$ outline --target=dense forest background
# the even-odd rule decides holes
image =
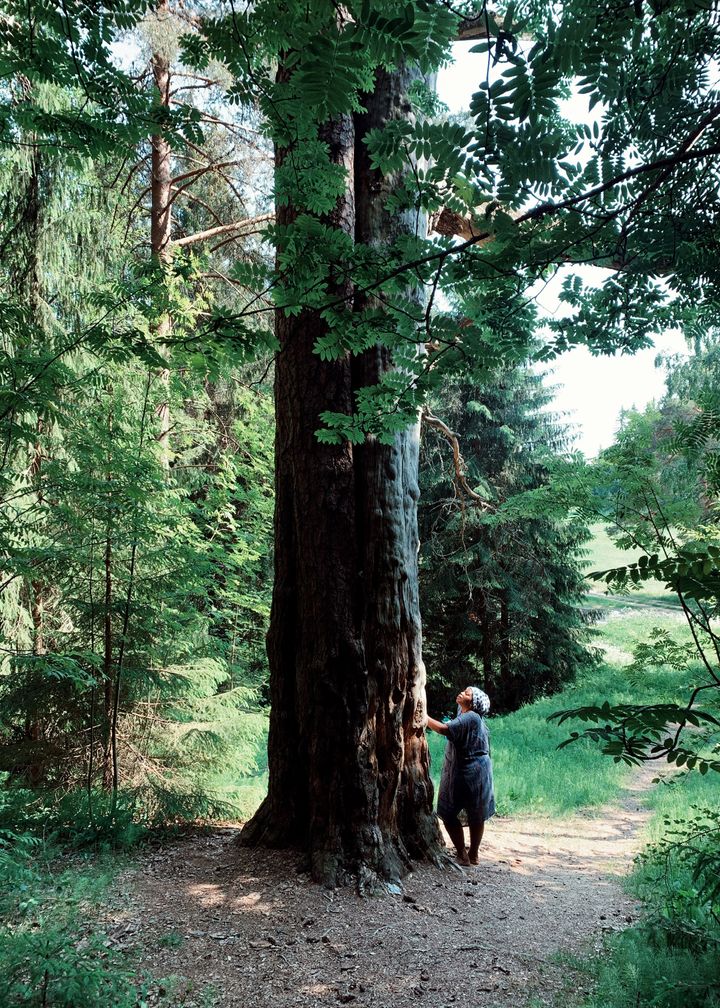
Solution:
[[[182,62],[178,38],[192,29],[183,15],[160,3],[133,32],[120,36],[119,58],[135,83],[167,108],[178,104],[203,128],[202,137],[170,141],[156,134],[125,151],[70,159],[28,131],[4,153],[2,285],[7,293],[3,417],[3,662],[1,765],[11,786],[76,797],[89,818],[121,801],[152,821],[246,812],[258,789],[249,783],[263,764],[269,675],[264,650],[271,597],[273,481],[272,335],[266,313],[252,326],[256,344],[250,349],[219,321],[261,300],[251,281],[273,256],[261,233],[272,213],[272,151],[252,107],[238,111],[226,100],[227,72],[218,63],[200,75]],[[581,546],[588,533],[572,514],[504,520],[463,498],[447,440],[429,425],[424,436],[422,526],[426,647],[433,707],[447,712],[449,698],[466,679],[486,686],[503,712],[569,681],[588,656],[582,609]],[[551,461],[570,447],[562,423],[547,411],[551,398],[537,373],[522,360],[473,380],[458,381],[434,396],[433,409],[459,434],[469,482],[494,503],[547,483]],[[47,114],[72,106],[73,90],[43,83],[36,98]],[[213,339],[193,335],[212,310]],[[156,281],[171,256],[175,273],[170,284]],[[531,313],[521,320],[531,333]]]
[[[698,0],[594,12],[568,2],[556,27],[544,6],[530,3],[498,13],[430,2],[362,4],[350,17],[321,2],[278,19],[277,5],[133,3],[117,6],[3,4],[0,137],[0,862],[11,879],[24,879],[40,841],[82,848],[127,846],[161,828],[251,816],[297,755],[288,718],[267,735],[294,651],[312,654],[324,580],[344,554],[343,524],[322,526],[319,514],[348,518],[335,479],[351,458],[359,558],[372,555],[380,573],[365,592],[361,641],[372,668],[420,648],[396,597],[371,590],[392,575],[421,614],[429,708],[446,715],[456,691],[471,682],[486,688],[502,716],[561,693],[599,668],[596,626],[607,604],[598,587],[676,607],[687,625],[682,638],[660,627],[638,644],[631,667],[638,696],[574,696],[560,717],[575,741],[630,765],[659,758],[704,776],[720,768],[716,745],[718,668],[720,353],[716,323],[718,93],[710,74],[718,47],[717,11]],[[679,328],[688,340],[688,359],[667,361],[667,390],[659,402],[624,416],[614,445],[591,462],[572,452],[572,430],[554,411],[544,368],[561,351],[582,342],[598,353],[631,352],[664,328]],[[425,686],[419,662],[412,661],[413,681],[368,698],[347,690],[347,739],[367,723],[373,702],[388,715],[373,744],[392,758],[402,794],[427,794],[428,760],[415,694]],[[438,840],[404,804],[397,856],[380,863],[365,850],[328,854],[310,831],[315,876],[338,878],[368,861],[374,879],[431,852]],[[472,38],[487,75],[464,117],[450,117],[434,95],[432,80],[454,38]],[[699,844],[684,848],[692,882],[674,916],[717,921],[718,816],[707,807]],[[556,271],[581,262],[604,267],[606,279],[594,288],[567,274],[562,318],[538,319],[532,292]],[[321,670],[326,682],[353,662],[340,600],[316,631],[341,641]],[[684,693],[655,701],[638,684],[650,666],[693,671]],[[403,515],[403,545],[372,554],[373,516],[393,510]],[[309,732],[330,766],[336,738],[319,730],[335,709],[313,699]],[[559,102],[572,86],[601,114],[581,125],[562,118]],[[621,552],[588,582],[589,550],[606,533]],[[414,433],[419,422],[419,596],[416,588]],[[700,956],[708,951],[696,933],[673,926],[667,939]],[[22,981],[37,1004],[49,1003],[46,968]],[[287,617],[289,570],[296,578],[297,626]],[[304,385],[289,383],[290,365],[305,352]],[[394,619],[399,627],[393,658],[380,632]],[[301,659],[291,695],[304,702]],[[297,573],[316,553],[315,581]],[[24,945],[10,975],[28,972]],[[365,795],[348,810],[385,804]]]

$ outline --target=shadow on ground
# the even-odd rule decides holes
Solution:
[[[581,997],[587,978],[562,956],[580,956],[600,949],[604,932],[624,928],[637,917],[637,905],[624,894],[620,881],[640,843],[640,832],[647,816],[640,802],[656,771],[641,772],[621,803],[591,815],[562,819],[497,818],[488,824],[479,867],[469,869],[420,867],[404,881],[404,895],[362,899],[349,890],[323,890],[298,871],[298,857],[288,852],[251,851],[237,846],[238,828],[227,827],[144,856],[139,867],[123,876],[126,899],[110,913],[113,927],[131,927],[143,950],[142,963],[153,976],[169,978],[161,998],[157,986],[150,1000],[165,1005],[276,1008],[348,1004],[363,1008],[406,1008],[427,1003],[435,1008],[462,1004],[492,1008],[522,1008],[532,996],[539,1003],[553,1004],[559,994],[567,1007]]]

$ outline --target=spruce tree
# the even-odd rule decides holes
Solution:
[[[424,638],[430,699],[436,710],[447,709],[449,695],[476,681],[491,695],[496,712],[512,710],[541,693],[553,692],[572,679],[580,663],[590,657],[583,644],[587,634],[583,619],[582,543],[588,538],[587,528],[569,512],[563,517],[504,512],[496,507],[548,482],[548,463],[568,447],[566,429],[548,409],[552,396],[537,373],[523,365],[499,369],[477,382],[459,380],[445,390],[434,408],[459,439],[467,484],[481,491],[489,506],[479,506],[457,482],[446,438],[426,424],[421,462],[421,574]]]

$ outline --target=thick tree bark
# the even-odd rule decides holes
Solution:
[[[437,857],[440,848],[423,726],[425,707],[417,572],[418,424],[395,438],[391,447],[370,440],[362,447],[320,444],[315,436],[322,410],[352,412],[354,388],[373,383],[392,362],[380,347],[357,358],[324,363],[312,350],[325,325],[317,314],[307,311],[296,317],[278,316],[277,331],[281,347],[276,364],[276,462],[275,581],[268,645],[271,675],[270,774],[268,797],[242,834],[243,843],[301,847],[308,852],[312,877],[329,885],[355,878],[362,889],[371,888],[378,879],[398,879],[415,857]],[[406,111],[404,93],[411,75],[402,72],[384,77],[366,103],[368,112],[354,123],[348,116],[331,124],[325,137],[335,158],[355,179],[328,222],[369,244],[386,244],[409,224],[403,220],[390,220],[382,207],[391,181],[371,173],[362,139],[366,131]],[[280,226],[291,219],[292,210],[277,208]],[[350,302],[353,292],[347,287],[340,292]]]
[[[396,435],[392,445],[383,445],[371,438],[356,451],[362,528],[365,616],[365,646],[371,689],[371,701],[375,708],[382,818],[397,816],[397,829],[411,857],[437,857],[439,837],[433,806],[428,751],[424,733],[425,699],[425,668],[423,664],[419,593],[417,512],[420,416],[411,427]],[[385,205],[399,178],[385,177],[371,167],[364,138],[370,130],[383,128],[391,119],[407,119],[412,113],[407,91],[420,74],[417,69],[403,66],[392,72],[377,70],[375,91],[362,100],[366,111],[358,117],[355,159],[356,241],[379,248],[390,248],[402,234],[427,234],[427,217],[414,209],[390,215]],[[393,364],[388,349],[378,347],[362,355],[355,363],[355,387],[375,385]],[[422,317],[424,291],[409,290]],[[364,295],[356,300],[358,310],[366,306]]]

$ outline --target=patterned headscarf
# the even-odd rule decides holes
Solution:
[[[484,716],[488,714],[490,710],[490,700],[487,694],[477,687],[470,687],[472,692],[472,710],[481,716]]]

